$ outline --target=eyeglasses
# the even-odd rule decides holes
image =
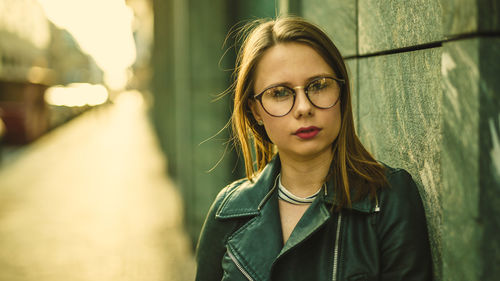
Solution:
[[[345,80],[332,77],[317,77],[305,86],[300,86],[292,88],[284,85],[273,86],[254,96],[254,99],[259,101],[265,111],[272,116],[279,117],[287,115],[293,109],[297,94],[295,89],[299,88],[303,88],[306,96],[310,103],[314,106],[321,109],[327,109],[336,105],[340,98],[341,89],[345,82]]]

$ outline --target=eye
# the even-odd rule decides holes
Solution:
[[[268,97],[268,98],[279,99],[284,99],[292,96],[293,94],[290,89],[286,88],[287,87],[277,86],[279,87],[274,87],[269,89],[265,91],[264,95]]]
[[[322,78],[315,80],[310,83],[307,88],[309,92],[310,91],[315,92],[320,91],[324,89],[329,87],[331,84],[331,83],[330,79],[325,78]]]

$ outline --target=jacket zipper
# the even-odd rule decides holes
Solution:
[[[243,268],[228,248],[227,253],[230,258],[235,264],[242,274],[250,281],[254,281],[254,280]]]
[[[332,281],[336,281],[337,280],[338,262],[339,246],[340,230],[342,218],[342,214],[340,212],[339,214],[337,223],[336,236],[335,242],[334,257],[333,270]]]

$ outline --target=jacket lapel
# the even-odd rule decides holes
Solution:
[[[225,220],[239,218],[249,218],[248,222],[246,223],[229,237],[226,245],[228,249],[235,258],[244,271],[250,275],[253,279],[262,281],[270,279],[271,265],[283,246],[277,195],[275,182],[280,169],[279,157],[275,157],[266,167],[253,182],[246,181],[232,191],[228,194],[216,213],[216,219],[221,220]]]
[[[295,227],[288,240],[281,251],[278,257],[280,257],[306,239],[317,230],[326,223],[331,216],[331,212],[329,210],[334,203],[334,183],[333,178],[328,181],[324,190],[306,211]],[[352,204],[352,210],[359,212],[368,214],[379,210],[367,196],[361,200],[357,201]]]
[[[327,209],[322,199],[323,198],[317,198],[306,211],[301,218],[295,227],[286,243],[280,252],[278,258],[302,242],[306,239],[324,224],[330,217],[330,213]]]
[[[277,193],[274,191],[268,201],[262,206],[260,215],[256,216],[243,226],[230,237],[227,242],[227,246],[231,252],[236,258],[245,271],[252,276],[254,280],[270,280],[271,266],[282,248],[282,237],[277,198]]]
[[[242,217],[249,217],[259,215],[262,207],[267,202],[275,187],[275,181],[280,170],[280,165],[279,158],[275,157],[253,181],[246,180],[236,188],[233,189],[226,197],[219,208],[216,213],[216,218],[221,220]]]

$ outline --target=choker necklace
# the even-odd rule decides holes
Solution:
[[[278,178],[278,193],[279,199],[280,199],[289,203],[297,205],[311,204],[320,192],[321,188],[314,194],[305,198],[297,196],[293,194],[284,187],[281,182],[281,176],[279,173]]]

